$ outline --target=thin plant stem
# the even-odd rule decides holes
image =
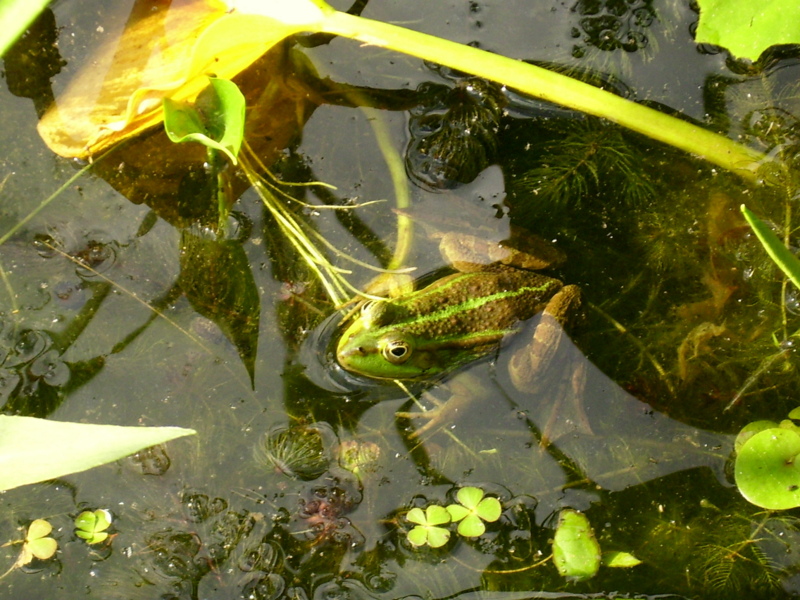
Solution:
[[[322,31],[358,40],[366,44],[390,49],[473,74],[515,89],[534,97],[606,119],[656,140],[698,156],[714,164],[736,173],[750,181],[756,181],[758,168],[767,158],[763,154],[696,125],[631,101],[570,77],[520,61],[440,38],[389,24],[336,11],[327,13],[322,21],[316,25]]]

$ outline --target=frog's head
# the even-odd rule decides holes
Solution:
[[[388,302],[378,301],[365,304],[358,317],[346,329],[338,341],[336,352],[338,362],[346,370],[372,378],[385,379],[416,379],[437,374],[438,370],[430,352],[420,351],[416,346],[413,338],[392,326],[394,316],[392,312],[393,306]]]

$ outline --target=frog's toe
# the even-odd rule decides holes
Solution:
[[[449,399],[444,402],[438,400],[428,393],[423,395],[434,405],[432,409],[411,412],[399,411],[395,413],[396,417],[412,420],[421,419],[427,420],[427,422],[410,434],[410,438],[418,438],[433,430],[452,423],[457,420],[460,416],[462,409],[466,409],[472,402],[472,397],[462,394],[454,394]]]

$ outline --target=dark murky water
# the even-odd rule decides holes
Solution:
[[[335,185],[285,188],[311,207],[280,200],[339,250],[373,264],[386,264],[396,237],[395,191],[370,121],[378,118],[406,166],[416,229],[409,265],[421,276],[443,269],[432,230],[476,233],[497,242],[519,226],[555,243],[569,259],[548,273],[584,289],[584,314],[533,389],[518,393],[508,378],[508,358],[531,338],[527,329],[495,357],[468,370],[490,393],[448,426],[415,439],[416,420],[396,418],[396,410],[416,410],[405,392],[392,385],[355,380],[331,362],[326,339],[334,306],[243,176],[232,178],[236,196],[227,237],[213,234],[217,216],[200,160],[152,131],[101,161],[40,210],[39,206],[81,166],[53,155],[36,135],[37,116],[86,63],[90,45],[117,34],[129,11],[60,1],[40,24],[39,45],[5,60],[5,86],[1,86],[0,235],[19,226],[0,248],[0,403],[4,412],[91,423],[192,426],[199,434],[94,470],[0,494],[0,542],[20,538],[19,528],[36,518],[50,519],[60,549],[54,560],[35,562],[3,579],[2,598],[386,598],[496,595],[507,600],[539,590],[557,597],[793,597],[798,587],[796,511],[767,515],[744,500],[733,485],[728,461],[737,429],[753,419],[782,419],[796,404],[798,377],[792,342],[797,328],[796,292],[783,286],[737,212],[743,201],[781,226],[790,226],[794,187],[751,189],[735,177],[595,119],[537,102],[417,60],[338,39],[321,45],[313,37],[279,49],[238,80],[250,101],[278,89],[250,141],[278,179]],[[680,2],[372,2],[363,14],[526,60],[571,67],[576,75],[702,123],[759,148],[791,156],[796,145],[796,59],[776,56],[762,71],[727,62],[724,54],[698,52],[689,32],[697,15]],[[481,538],[453,538],[443,549],[415,548],[406,540],[408,508],[452,502],[458,486],[474,485],[502,500],[503,515]],[[603,568],[586,583],[569,582],[547,559],[559,509],[585,510],[603,550],[629,551],[644,563],[632,569]],[[91,548],[73,534],[73,517],[86,508],[112,511],[114,532],[108,543]],[[371,281],[375,273],[328,252],[356,287]],[[338,212],[313,206],[374,201],[384,202]],[[3,571],[15,561],[19,546],[0,547]],[[442,400],[450,393],[438,384],[427,392]],[[27,59],[45,75],[25,77]],[[264,73],[278,70],[279,83],[264,83]],[[49,44],[57,34],[60,59]]]

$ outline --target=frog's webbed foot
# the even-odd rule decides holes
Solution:
[[[418,438],[435,429],[453,422],[458,419],[462,411],[466,411],[471,404],[482,397],[485,389],[477,378],[467,373],[458,374],[448,383],[447,387],[451,394],[447,401],[441,401],[428,392],[423,393],[425,400],[433,404],[433,408],[425,411],[417,411],[411,412],[399,411],[395,413],[396,417],[407,419],[427,419],[425,423],[410,435],[411,438]]]

